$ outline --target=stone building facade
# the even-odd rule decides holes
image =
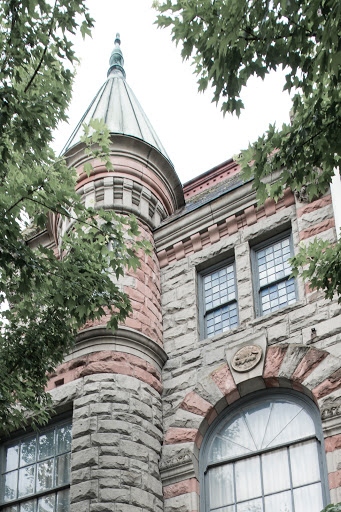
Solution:
[[[336,300],[328,301],[299,278],[293,281],[287,261],[301,241],[308,242],[316,236],[333,241],[336,236],[333,208],[330,193],[310,203],[300,202],[289,189],[277,203],[269,199],[259,207],[251,182],[242,182],[237,164],[230,159],[182,186],[164,149],[125,80],[120,42],[117,36],[106,82],[83,118],[104,117],[112,134],[110,151],[114,172],[107,172],[100,161],[92,161],[93,173],[88,177],[82,170],[88,158],[79,139],[79,124],[65,149],[65,157],[79,170],[77,187],[86,204],[137,215],[143,236],[152,242],[153,254],[143,256],[140,270],[126,275],[122,284],[130,297],[134,312],[114,334],[105,330],[105,320],[80,331],[74,350],[51,378],[49,388],[56,405],[56,416],[48,429],[4,442],[2,456],[2,511],[148,512],[317,512],[328,503],[341,501],[341,307]],[[40,235],[40,243],[58,244],[58,236],[67,226],[55,223],[52,239],[47,232]]]

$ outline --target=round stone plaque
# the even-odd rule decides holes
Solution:
[[[257,345],[247,345],[238,350],[232,359],[231,364],[233,369],[238,372],[245,372],[249,371],[255,367],[260,361],[262,356],[262,348]]]

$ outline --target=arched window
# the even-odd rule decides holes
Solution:
[[[325,457],[321,449],[322,433],[319,414],[313,403],[308,399],[300,397],[298,393],[276,393],[253,395],[253,399],[239,401],[238,406],[231,408],[214,422],[207,434],[201,452],[200,464],[201,474],[201,512],[319,512],[327,503],[329,498],[326,483]]]

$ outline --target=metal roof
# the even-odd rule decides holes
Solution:
[[[95,119],[103,119],[111,133],[123,134],[135,137],[144,141],[157,149],[170,161],[166,151],[133,92],[125,80],[124,61],[120,45],[120,37],[117,33],[115,41],[115,46],[110,58],[109,64],[108,77],[106,81],[99,90],[73,132],[62,151],[64,153],[80,141],[83,131],[83,123],[89,124],[90,120]]]

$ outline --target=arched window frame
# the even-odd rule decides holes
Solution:
[[[217,432],[221,429],[222,425],[228,423],[242,408],[259,403],[265,400],[278,399],[287,399],[303,406],[310,416],[313,421],[315,428],[315,436],[309,436],[298,439],[291,444],[316,437],[318,447],[318,452],[322,491],[323,506],[330,504],[330,499],[327,467],[324,444],[324,439],[321,420],[318,409],[314,403],[310,398],[303,394],[293,390],[274,389],[270,391],[266,390],[258,391],[243,397],[223,411],[210,426],[205,435],[201,448],[199,456],[200,503],[200,512],[209,512],[209,492],[208,481],[205,476],[209,469],[219,464],[223,465],[224,461],[214,464],[208,464],[208,454]],[[241,456],[225,460],[227,464],[247,457]],[[261,450],[250,453],[249,457],[256,456],[263,453],[265,450]],[[275,445],[274,450],[278,449]]]

